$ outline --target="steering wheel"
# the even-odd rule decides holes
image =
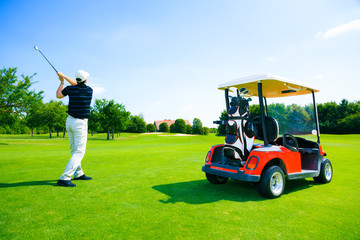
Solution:
[[[289,134],[284,134],[283,137],[283,143],[284,147],[288,148],[291,151],[298,152],[298,144],[297,140],[293,135]]]

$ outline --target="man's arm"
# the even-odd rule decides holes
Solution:
[[[59,77],[59,80],[61,78],[66,80],[73,86],[77,85],[77,82],[74,80],[66,76],[60,72],[57,73]]]
[[[57,90],[56,95],[57,98],[60,99],[65,97],[62,93],[63,88],[64,84],[64,78],[60,77],[59,78],[59,79],[61,82]]]

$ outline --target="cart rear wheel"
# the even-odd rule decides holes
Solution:
[[[280,197],[283,192],[285,188],[285,179],[284,174],[281,168],[277,166],[272,166],[264,172],[259,183],[257,187],[259,194],[267,198],[275,198]]]
[[[333,170],[332,165],[329,159],[324,159],[324,160],[321,165],[320,175],[318,177],[314,177],[314,181],[318,183],[328,183],[331,181],[333,173]]]
[[[228,180],[228,178],[226,177],[218,176],[213,174],[207,173],[206,174],[207,179],[210,183],[215,184],[225,184]]]

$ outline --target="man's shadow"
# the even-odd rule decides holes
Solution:
[[[205,179],[203,180],[198,180],[153,186],[152,188],[168,196],[164,199],[159,200],[159,202],[166,203],[172,203],[183,202],[191,204],[202,204],[215,202],[223,200],[238,202],[261,201],[270,200],[260,196],[256,188],[256,184],[247,182],[231,181],[225,184],[214,185],[210,183]],[[312,187],[315,183],[312,181],[308,181],[304,179],[296,180],[288,181],[285,190],[283,194],[287,194]]]
[[[57,180],[43,180],[41,181],[27,181],[23,182],[9,183],[0,183],[0,188],[9,188],[18,187],[35,186],[42,186],[47,185],[52,186],[56,186],[56,184]]]

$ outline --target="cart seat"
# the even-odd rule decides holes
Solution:
[[[268,116],[265,117],[265,122],[267,130],[267,137],[269,142],[273,142],[278,138],[279,134],[279,129],[277,120],[275,118]],[[256,117],[252,120],[252,121],[256,131],[255,132],[255,138],[260,140],[264,140],[263,132],[263,128],[261,118],[260,116]]]

